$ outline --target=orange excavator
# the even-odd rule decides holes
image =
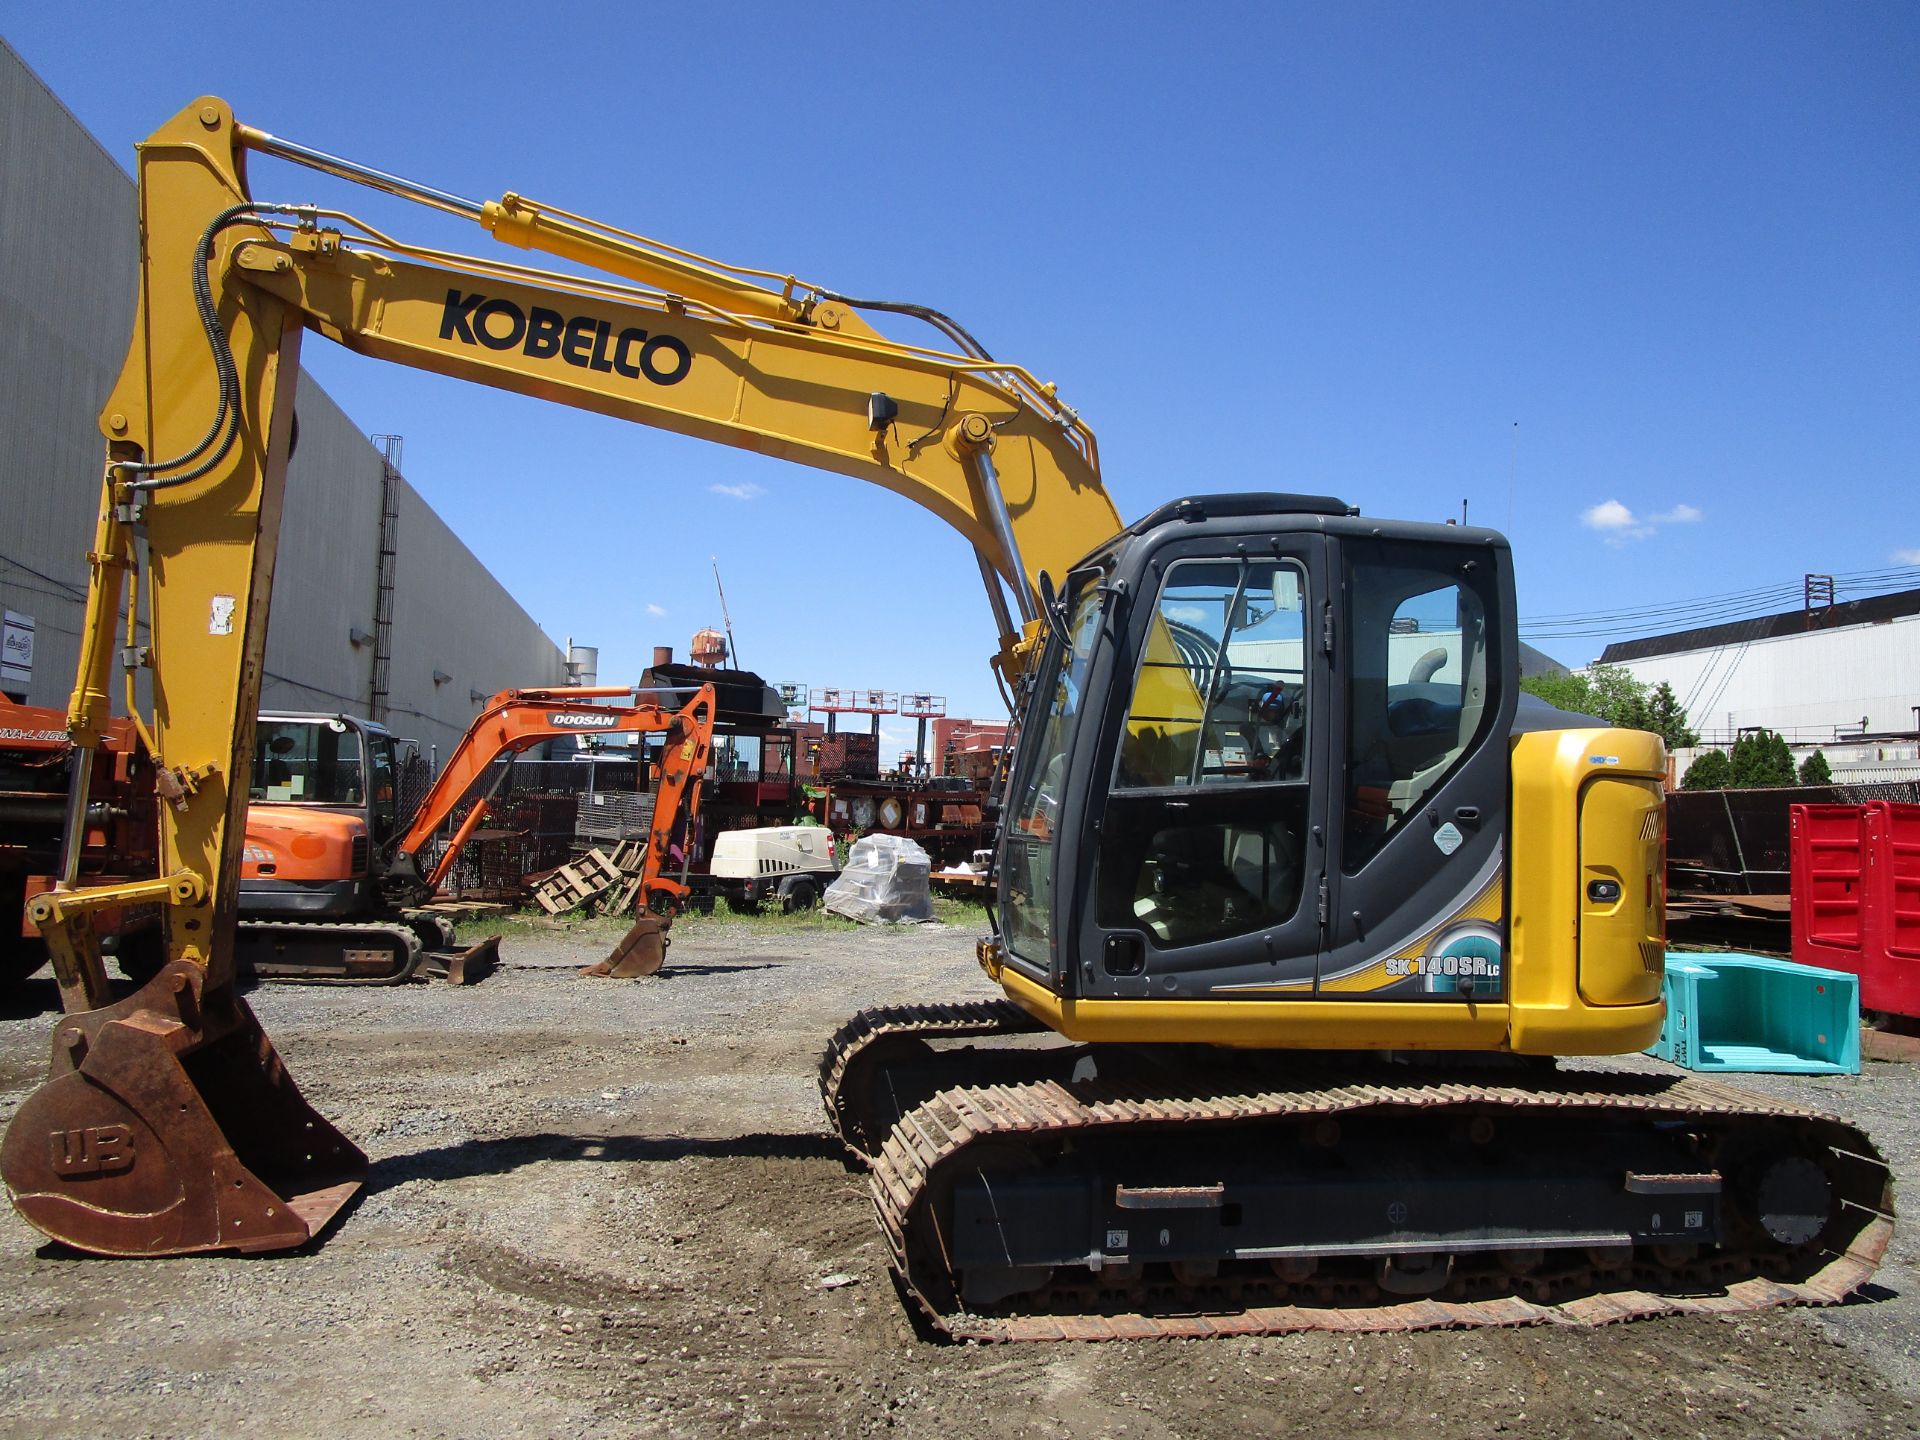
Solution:
[[[697,817],[717,704],[712,686],[699,686],[681,706],[669,708],[658,693],[605,686],[500,691],[487,701],[408,822],[396,812],[397,742],[383,726],[344,715],[266,713],[258,719],[239,891],[238,962],[258,977],[338,984],[395,984],[425,973],[463,984],[490,970],[499,937],[458,948],[447,916],[426,907],[510,778],[512,758],[553,738],[634,734],[663,736],[636,911],[640,918],[670,916],[682,905],[688,886],[671,874],[673,836]],[[460,827],[430,863],[434,837],[469,798],[473,802]]]

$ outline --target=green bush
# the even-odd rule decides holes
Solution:
[[[1732,768],[1726,752],[1715,749],[1705,751],[1690,764],[1681,781],[1681,789],[1691,791],[1727,788],[1732,782]]]

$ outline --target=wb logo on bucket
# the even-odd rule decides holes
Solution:
[[[49,1136],[52,1168],[57,1175],[67,1176],[113,1173],[131,1168],[134,1162],[133,1130],[123,1123],[72,1130],[55,1130]]]

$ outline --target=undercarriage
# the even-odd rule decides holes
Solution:
[[[1892,1232],[1889,1171],[1868,1137],[1842,1120],[1693,1076],[1556,1069],[1539,1061],[1385,1057],[1065,1044],[1009,1003],[867,1011],[842,1029],[822,1061],[822,1092],[837,1132],[871,1173],[872,1194],[903,1286],[936,1326],[959,1339],[1103,1338],[1556,1323],[1582,1326],[1673,1311],[1723,1313],[1843,1300],[1872,1274]]]
[[[452,923],[442,914],[406,909],[389,921],[241,920],[236,927],[236,967],[242,976],[285,983],[362,986],[396,985],[417,979],[437,979],[455,985],[476,984],[498,968],[498,935],[462,947],[456,939]],[[119,966],[135,983],[146,983],[165,963],[164,949],[153,947],[150,952],[120,954]]]

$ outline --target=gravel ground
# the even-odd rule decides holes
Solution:
[[[44,1437],[285,1435],[458,1437],[795,1434],[1215,1436],[1236,1433],[1458,1436],[1894,1436],[1920,1434],[1920,1255],[1908,1230],[1868,1296],[1846,1307],[1719,1320],[1665,1319],[1589,1331],[1531,1330],[987,1348],[936,1343],[917,1333],[891,1283],[862,1180],[844,1169],[817,1110],[813,1062],[837,1021],[861,1005],[986,997],[967,924],[879,930],[715,919],[683,921],[663,976],[635,983],[581,981],[572,972],[605,950],[605,929],[512,934],[502,972],[478,987],[374,991],[263,989],[253,1002],[309,1098],[362,1144],[374,1162],[364,1198],[317,1247],[281,1257],[102,1262],[65,1253],[10,1216],[0,1221],[0,1434]],[[1873,1064],[1858,1080],[1753,1079],[1754,1086],[1862,1119],[1904,1179],[1920,1169],[1920,1068]],[[54,996],[42,978],[0,1009],[0,1121],[43,1075]]]

